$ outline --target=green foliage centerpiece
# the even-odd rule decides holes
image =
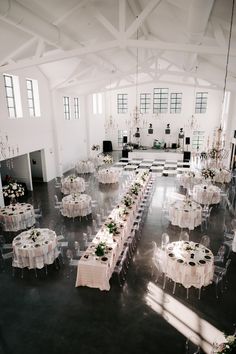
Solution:
[[[116,235],[117,230],[117,226],[116,222],[112,219],[109,219],[109,222],[105,224],[105,225],[109,231],[109,233],[114,235],[115,233]]]
[[[106,247],[106,243],[104,242],[100,242],[97,246],[95,252],[95,254],[99,257],[100,257],[104,256]]]
[[[131,208],[132,203],[133,205],[133,200],[130,195],[125,195],[123,199],[123,203],[126,207]]]
[[[38,237],[41,235],[40,231],[36,229],[34,229],[30,232],[30,236],[29,239],[30,239],[34,242],[36,242]]]

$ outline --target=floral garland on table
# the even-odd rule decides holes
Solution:
[[[117,226],[116,222],[112,219],[110,219],[108,223],[105,224],[105,225],[109,231],[109,233],[114,235],[115,233],[116,235],[117,230]]]
[[[24,187],[22,185],[15,182],[9,184],[3,189],[3,193],[4,197],[6,197],[12,199],[12,200],[17,198],[23,196],[25,192]]]
[[[216,354],[235,354],[236,352],[236,339],[235,335],[231,335],[227,336],[225,334],[225,342],[218,345],[216,351],[217,349]]]
[[[215,176],[215,171],[213,169],[207,168],[206,169],[202,169],[201,173],[204,178],[206,179],[211,178],[212,180]]]
[[[119,215],[120,217],[124,217],[129,214],[129,210],[128,212],[126,205],[125,207],[119,207]]]
[[[96,151],[100,150],[100,145],[92,145],[92,149],[91,147],[92,151]]]
[[[106,248],[106,243],[104,242],[100,242],[97,246],[95,252],[95,254],[99,257],[104,256]]]
[[[123,203],[125,206],[130,208],[131,206],[134,202],[131,196],[129,195],[125,195],[123,199]]]
[[[142,173],[141,178],[143,182],[146,181],[148,174],[148,172],[143,172],[143,175]]]
[[[138,195],[139,191],[141,186],[140,183],[137,182],[133,184],[130,189],[130,194],[133,195],[131,194]]]
[[[31,231],[29,238],[30,239],[34,242],[36,242],[37,238],[41,235],[40,231],[39,231],[36,229],[35,229]]]
[[[107,164],[111,164],[113,162],[113,158],[109,155],[104,155],[103,160],[104,163]]]

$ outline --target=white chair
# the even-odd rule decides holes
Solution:
[[[167,233],[163,233],[161,237],[161,249],[164,250],[168,244],[169,242],[169,235]]]
[[[182,231],[180,232],[179,241],[189,241],[189,233],[185,231]]]
[[[204,235],[201,237],[200,244],[201,244],[206,247],[209,248],[210,246],[210,239],[208,235]]]

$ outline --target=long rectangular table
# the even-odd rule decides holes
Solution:
[[[125,242],[130,234],[136,214],[138,208],[143,196],[149,178],[149,174],[148,177],[143,183],[142,187],[139,192],[132,207],[128,209],[129,213],[124,220],[124,218],[120,216],[120,205],[113,209],[108,218],[110,218],[120,225],[118,229],[119,234],[112,236],[108,231],[104,224],[96,235],[88,248],[84,253],[78,263],[76,283],[75,287],[82,286],[87,286],[93,288],[98,288],[101,290],[110,290],[110,285],[109,280],[110,280],[118,259],[123,249]],[[106,251],[104,257],[100,257],[96,256],[95,252],[97,245],[101,242],[106,242]],[[140,174],[134,181],[140,181]]]

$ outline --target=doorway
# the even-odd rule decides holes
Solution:
[[[37,150],[39,151],[34,151],[29,154],[30,160],[31,171],[32,179],[33,182],[43,182],[44,178],[43,179],[43,175],[42,156],[42,150]]]

